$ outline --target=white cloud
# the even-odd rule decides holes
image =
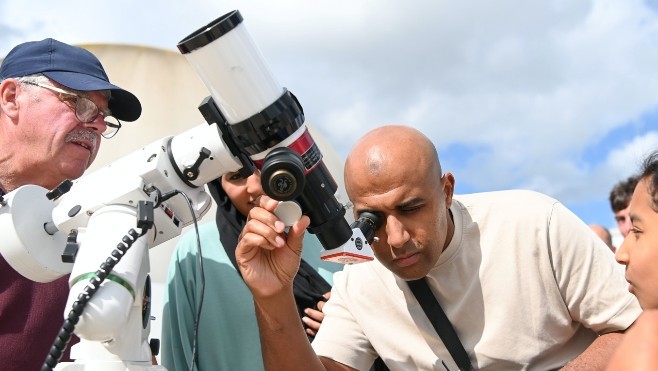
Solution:
[[[143,1],[117,0],[110,2],[28,0],[24,2],[5,2],[0,9],[0,28],[11,32],[0,35],[0,53],[19,41],[51,36],[70,42],[123,42],[175,49],[177,41],[227,11],[239,9],[247,27],[261,49],[278,81],[298,96],[309,120],[344,156],[362,133],[383,123],[405,123],[421,129],[435,142],[443,156],[455,145],[463,145],[472,150],[459,163],[458,180],[474,189],[526,187],[543,191],[563,200],[599,198],[606,195],[614,175],[625,169],[623,154],[638,143],[622,141],[611,146],[607,161],[591,165],[584,156],[585,149],[598,146],[601,139],[655,110],[658,105],[658,16],[641,0],[542,1],[502,0],[494,2],[431,0],[392,1],[348,0],[321,2],[290,0],[272,2],[254,1]],[[645,125],[637,137],[652,137]],[[25,12],[25,2],[39,12]]]
[[[606,170],[611,170],[622,175],[622,177],[630,175],[638,171],[641,164],[645,157],[653,151],[658,150],[658,131],[651,131],[636,137],[631,141],[622,146],[611,151],[606,162]]]

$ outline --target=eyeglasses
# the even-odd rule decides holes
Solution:
[[[109,139],[116,135],[116,134],[122,126],[120,121],[109,113],[103,113],[96,104],[91,99],[53,86],[29,81],[24,81],[23,83],[47,89],[58,93],[62,95],[73,97],[73,102],[69,105],[74,109],[76,117],[78,120],[84,123],[88,123],[92,122],[97,118],[99,114],[103,116],[106,127],[105,131],[101,134],[104,138]],[[60,97],[60,99],[66,103],[68,102]]]

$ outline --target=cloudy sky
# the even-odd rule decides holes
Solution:
[[[607,200],[611,186],[636,170],[643,155],[658,147],[658,0],[547,0],[538,2],[519,0],[475,1],[420,0],[396,1],[388,0],[280,1],[130,0],[97,1],[77,0],[25,0],[0,2],[0,55],[5,55],[16,43],[50,37],[71,43],[114,43],[151,46],[176,51],[176,44],[187,35],[225,13],[238,8],[243,15],[247,29],[260,48],[278,82],[296,94],[303,106],[308,120],[345,156],[356,139],[368,130],[386,123],[403,123],[420,129],[437,144],[444,168],[455,174],[458,194],[520,187],[545,192],[563,202],[586,222],[615,226]]]

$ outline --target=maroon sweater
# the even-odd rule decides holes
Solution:
[[[68,275],[49,283],[39,283],[31,281],[17,273],[0,255],[0,369],[7,371],[39,371],[64,321],[64,311],[69,291],[68,284]],[[60,362],[69,361],[69,347],[79,340],[74,336]]]

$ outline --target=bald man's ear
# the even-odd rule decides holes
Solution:
[[[18,113],[17,93],[18,87],[18,83],[16,79],[11,78],[5,80],[0,83],[0,109],[4,115],[6,115],[14,119],[17,117]]]
[[[446,172],[441,179],[440,183],[445,197],[446,208],[450,208],[454,192],[454,187],[455,181],[454,177],[450,172]]]

